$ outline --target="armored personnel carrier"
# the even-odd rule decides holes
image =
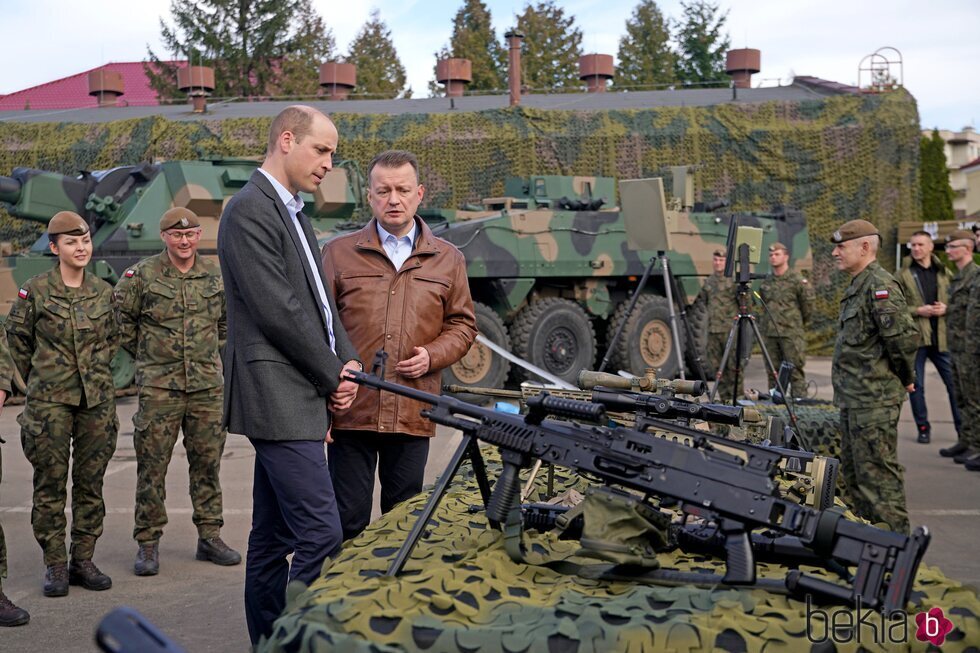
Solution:
[[[539,176],[506,179],[503,194],[460,209],[423,208],[419,213],[439,236],[455,244],[465,256],[480,331],[487,338],[570,383],[581,370],[594,368],[601,344],[625,321],[624,332],[611,358],[612,366],[639,375],[651,367],[671,378],[684,362],[677,360],[662,276],[654,272],[631,314],[625,314],[629,298],[655,251],[632,248],[626,223],[669,233],[671,246],[667,256],[685,299],[692,300],[710,269],[712,251],[724,246],[732,214],[694,201],[693,176],[689,167],[672,168],[673,193],[618,208],[616,180],[606,177]],[[0,199],[12,215],[44,223],[58,210],[75,210],[91,224],[94,244],[93,264],[96,274],[113,283],[127,266],[164,248],[156,226],[160,215],[169,208],[183,205],[201,216],[204,230],[199,251],[207,257],[216,254],[217,224],[226,201],[245,184],[258,164],[257,159],[214,159],[149,163],[69,176],[21,167],[0,178]],[[339,162],[313,195],[302,196],[320,241],[361,226],[370,218],[363,177],[354,162]],[[778,240],[789,245],[795,268],[808,268],[811,263],[809,240],[803,215],[790,211],[740,215],[740,223],[763,227],[765,246]],[[25,253],[0,260],[0,313],[6,315],[21,283],[52,265],[45,234]],[[446,383],[500,387],[508,376],[510,364],[479,343],[446,373]],[[116,363],[116,383],[120,388],[130,384],[134,370],[122,353]],[[523,370],[514,370],[519,379],[527,378]]]

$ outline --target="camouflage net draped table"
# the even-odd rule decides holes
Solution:
[[[504,550],[501,535],[488,527],[476,483],[468,464],[462,467],[400,577],[383,576],[430,494],[426,492],[396,508],[347,545],[336,560],[325,564],[322,577],[305,591],[293,595],[270,640],[259,646],[260,651],[348,651],[505,652],[668,651],[770,652],[808,650],[806,603],[759,589],[671,587],[625,582],[596,581],[512,562]],[[974,591],[923,565],[916,580],[910,615],[938,605],[954,625],[941,651],[980,651],[980,601]],[[927,644],[916,640],[915,616],[908,617],[907,644],[875,644],[871,628],[861,628],[861,642],[826,644],[814,651],[904,650],[927,651]],[[659,556],[662,568],[723,573],[722,561],[676,552]],[[530,531],[524,539],[534,551],[560,558],[574,555],[579,545]],[[556,489],[583,488],[585,482],[556,471]],[[879,642],[883,642],[891,622],[873,612],[871,621]],[[759,563],[759,578],[783,578],[786,568]],[[499,470],[495,451],[484,447],[492,479]],[[810,634],[815,640],[828,637],[817,621]],[[838,606],[822,606],[828,612],[845,609]],[[828,575],[821,570],[800,567],[812,573]]]

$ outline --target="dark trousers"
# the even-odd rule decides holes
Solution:
[[[920,431],[930,431],[924,386],[925,363],[927,359],[933,363],[946,387],[956,430],[959,435],[961,424],[961,418],[955,398],[951,355],[947,352],[940,352],[937,346],[918,347],[915,360],[915,389],[910,395],[910,403],[915,423]]]
[[[287,581],[298,580],[308,585],[320,575],[323,561],[339,551],[341,544],[341,528],[334,491],[327,465],[322,441],[273,441],[250,439],[256,453],[254,469],[252,529],[249,536],[246,565],[245,590],[246,619],[252,644],[271,634],[274,621],[284,609]],[[286,558],[288,554],[293,555],[291,566]]]
[[[333,431],[333,441],[328,447],[328,464],[337,492],[337,501],[345,540],[355,537],[370,523],[372,509],[375,472],[376,468],[381,487],[381,511],[386,513],[399,503],[418,494],[422,488],[430,438],[415,436],[364,431]]]

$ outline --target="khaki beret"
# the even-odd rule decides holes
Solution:
[[[183,207],[175,207],[165,212],[160,220],[160,232],[175,228],[182,229],[200,227],[200,222],[195,213],[188,209]]]
[[[65,234],[66,235],[83,235],[89,232],[89,227],[87,223],[81,216],[74,212],[70,211],[62,211],[55,214],[48,223],[47,232],[49,236]]]
[[[726,257],[726,253],[725,250],[721,249],[715,249],[713,252],[713,256],[722,257]]]
[[[778,250],[782,250],[788,252],[788,247],[784,244],[780,242],[776,242],[768,247],[769,252],[773,252]]]
[[[974,234],[970,231],[963,229],[959,229],[961,230],[956,230],[947,235],[944,242],[949,243],[958,240],[965,240],[974,241]]]
[[[840,226],[830,237],[830,242],[836,244],[855,239],[870,236],[880,236],[879,232],[873,224],[865,220],[858,219],[850,221]]]

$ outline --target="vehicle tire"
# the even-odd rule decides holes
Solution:
[[[611,337],[625,320],[625,326],[611,358],[612,367],[611,372],[622,370],[629,372],[636,376],[642,376],[648,368],[656,368],[658,377],[672,379],[678,374],[679,365],[670,322],[670,308],[666,298],[648,294],[640,296],[632,312],[627,318],[626,312],[630,302],[624,301],[618,306],[610,320],[608,332]],[[681,333],[681,350],[683,351],[685,338]]]
[[[595,361],[597,348],[595,332],[588,316],[583,308],[573,301],[559,298],[545,298],[531,303],[517,314],[511,328],[514,353],[525,360],[574,385],[581,370],[591,370]],[[515,376],[518,381],[539,379],[527,370],[514,366]]]
[[[494,388],[502,388],[509,372],[510,362],[498,355],[481,343],[475,341],[469,351],[457,362],[443,371],[442,381],[444,385],[454,384]],[[474,302],[474,309],[477,327],[480,334],[509,351],[511,347],[511,339],[505,326],[498,314],[485,304]],[[465,393],[458,393],[454,395],[463,400],[478,403],[488,403],[489,399],[484,396]]]

